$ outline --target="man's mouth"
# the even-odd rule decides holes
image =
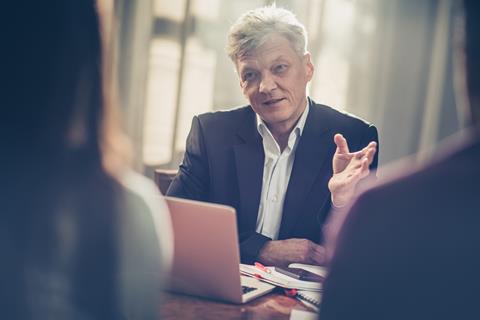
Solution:
[[[276,104],[277,103],[283,100],[284,100],[284,98],[280,98],[278,99],[271,99],[264,102],[263,103],[263,104],[268,105]]]

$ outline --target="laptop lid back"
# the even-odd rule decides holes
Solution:
[[[170,287],[172,291],[238,303],[240,303],[242,294],[241,288],[239,268],[240,263],[235,209],[228,206],[170,197],[165,197],[171,214],[174,236],[174,256],[172,268]]]

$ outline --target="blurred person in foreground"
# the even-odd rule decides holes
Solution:
[[[171,227],[167,208],[154,185],[128,169],[125,163],[124,139],[115,122],[111,94],[107,94],[102,75],[103,62],[99,20],[95,0],[54,0],[23,3],[9,2],[2,7],[2,29],[5,33],[3,52],[5,65],[0,76],[4,79],[0,120],[1,155],[0,228],[0,295],[2,319],[155,319],[160,301],[159,290],[171,259]]]
[[[458,14],[455,32],[456,37],[455,72],[457,103],[460,107],[466,107],[463,103],[469,103],[472,127],[466,134],[452,138],[443,150],[436,154],[433,161],[393,179],[382,183],[363,193],[353,205],[340,233],[337,246],[324,287],[324,294],[319,319],[480,319],[479,297],[480,287],[480,130],[480,2],[469,0],[464,2],[463,14]],[[459,1],[456,10],[462,12]]]
[[[357,183],[369,174],[369,170],[377,167],[377,131],[375,127],[356,117],[316,103],[307,96],[307,86],[313,76],[314,70],[311,56],[307,49],[307,36],[305,28],[289,10],[271,6],[252,10],[244,14],[233,24],[228,35],[227,53],[235,66],[242,92],[250,104],[233,110],[208,113],[194,117],[186,145],[186,152],[178,174],[170,186],[167,195],[231,205],[237,212],[241,259],[243,263],[251,263],[257,260],[268,265],[287,265],[293,262],[313,264],[325,264],[325,255],[321,230],[332,204],[338,207],[346,205],[354,195]]]

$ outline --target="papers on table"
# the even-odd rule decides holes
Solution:
[[[242,274],[255,277],[261,280],[283,288],[294,289],[306,290],[311,291],[321,291],[322,286],[321,283],[316,282],[299,280],[280,273],[275,271],[273,267],[266,267],[261,269],[256,267],[253,265],[240,264],[240,270]],[[301,268],[325,277],[325,268],[316,266],[305,265],[299,264],[291,264],[289,267]]]
[[[317,320],[318,318],[318,314],[313,312],[306,311],[302,310],[294,309],[291,312],[290,316],[290,320]]]
[[[326,277],[327,272],[325,267],[320,266],[312,265],[297,263],[293,263],[288,266],[291,268],[300,268],[318,275],[324,278]]]
[[[297,299],[301,301],[306,305],[318,312],[320,307],[322,295],[321,292],[317,291],[298,290],[296,296]]]

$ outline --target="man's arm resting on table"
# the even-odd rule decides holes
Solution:
[[[292,263],[301,263],[319,265],[323,265],[325,261],[325,251],[323,247],[307,239],[301,239],[297,238],[282,240],[273,240],[259,233],[255,233],[240,244],[243,263],[251,264],[256,261],[261,262],[266,265],[281,266],[287,266]]]
[[[259,254],[261,250],[267,242],[271,241],[271,239],[259,233],[255,232],[240,242],[240,246],[241,262],[247,264],[252,264],[259,260]]]

